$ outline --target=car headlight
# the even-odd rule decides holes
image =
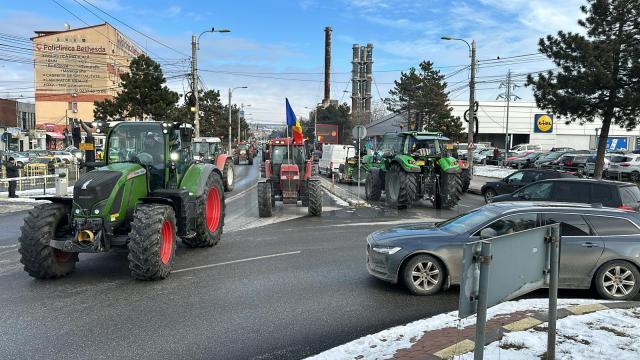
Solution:
[[[401,250],[401,247],[380,246],[379,246],[375,246],[371,249],[374,251],[380,253],[392,255],[396,253]]]

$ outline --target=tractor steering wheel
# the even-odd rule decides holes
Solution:
[[[137,155],[137,158],[141,165],[148,166],[153,164],[153,157],[151,154],[144,152],[142,152]]]

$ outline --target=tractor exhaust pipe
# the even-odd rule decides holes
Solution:
[[[83,230],[78,233],[77,239],[79,243],[92,243],[94,240],[94,233],[90,230]]]

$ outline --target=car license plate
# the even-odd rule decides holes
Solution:
[[[423,166],[425,165],[425,161],[421,160],[417,160],[419,161],[416,161],[416,165],[419,166]]]

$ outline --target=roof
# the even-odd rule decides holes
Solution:
[[[370,124],[366,126],[367,130],[367,137],[382,136],[387,133],[392,133],[394,132],[399,133],[401,130],[401,125],[406,126],[407,120],[407,116],[405,112],[401,114],[391,114],[376,122]]]
[[[582,182],[597,183],[601,183],[613,185],[618,186],[635,186],[634,184],[630,183],[611,180],[607,180],[601,179],[602,180],[587,178],[556,178],[554,179],[548,179],[537,181],[540,182]]]
[[[105,23],[89,26],[77,28],[66,30],[34,30],[34,32],[37,36],[31,38],[31,40],[44,37],[58,34],[63,33],[67,33],[84,30],[103,26],[107,25],[111,26],[109,23],[105,22]]]

